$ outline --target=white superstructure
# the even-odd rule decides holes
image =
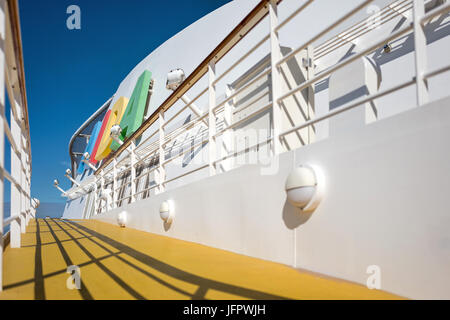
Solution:
[[[137,80],[145,70],[151,71],[153,81],[145,122],[118,150],[100,163],[97,168],[73,177],[77,182],[63,194],[68,200],[64,213],[64,218],[92,218],[122,224],[134,228],[237,252],[365,284],[371,265],[381,269],[383,290],[412,298],[450,298],[450,239],[448,235],[450,220],[446,196],[450,189],[450,153],[447,140],[450,136],[449,83],[449,2],[445,1],[404,0],[392,1],[349,0],[283,1],[253,1],[235,0],[201,19],[167,41],[136,66],[122,82],[113,96],[73,137],[87,143],[93,118],[98,119],[122,97],[130,97]],[[301,166],[311,167],[317,176],[300,181],[301,187],[320,187],[321,195],[312,211],[298,209],[288,202],[285,183],[289,175]],[[166,88],[167,74],[172,70],[183,70],[187,78],[173,91]],[[79,166],[85,144],[71,154]],[[169,214],[172,224],[160,219]]]

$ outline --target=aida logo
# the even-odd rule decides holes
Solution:
[[[148,105],[147,101],[149,97],[149,90],[152,74],[147,70],[142,73],[138,79],[130,99],[126,97],[119,97],[111,108],[107,112],[103,120],[96,123],[93,129],[92,133],[85,151],[91,155],[89,161],[94,165],[108,156],[113,151],[117,150],[121,145],[112,139],[110,135],[111,128],[116,125],[121,126],[121,132],[119,139],[123,141],[131,136],[142,124]],[[83,173],[86,168],[84,162],[80,162],[78,173]]]

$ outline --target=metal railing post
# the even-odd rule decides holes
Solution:
[[[158,192],[161,193],[165,191],[165,187],[164,182],[166,179],[166,175],[164,163],[165,161],[165,154],[164,147],[165,133],[164,129],[165,125],[164,110],[159,113],[159,158],[158,179]]]
[[[273,154],[276,155],[282,153],[282,144],[279,136],[282,129],[281,107],[278,100],[281,95],[281,77],[280,70],[277,66],[278,61],[282,58],[277,28],[278,24],[278,19],[277,0],[271,0],[269,5],[270,27],[271,58],[272,99],[273,104],[272,111],[272,126],[273,148]]]
[[[32,219],[36,216],[35,212],[38,210],[34,210],[33,203],[34,203],[33,199],[31,195],[31,177],[32,173],[31,169],[31,156],[29,156],[28,159],[28,161],[30,161],[28,164],[29,172],[29,187],[30,205],[30,210],[31,214],[30,219]]]
[[[424,0],[413,0],[413,17],[414,33],[415,55],[416,81],[416,85],[417,105],[419,106],[424,104],[428,102],[428,88],[427,81],[424,76],[426,71],[427,65],[427,55],[426,50],[427,42],[424,27],[421,23],[421,19],[425,13]]]
[[[136,162],[136,155],[135,153],[136,149],[136,145],[134,140],[133,140],[130,145],[130,151],[131,177],[131,181],[130,188],[131,186],[130,195],[131,196],[130,201],[131,203],[135,202],[136,188],[136,180],[135,182],[136,176],[136,170],[135,166]]]
[[[215,159],[216,161],[216,142],[215,138],[216,130],[216,117],[214,111],[216,104],[216,89],[214,81],[215,81],[216,75],[215,65],[215,61],[210,61],[208,66],[209,82],[209,113],[208,117],[209,121],[209,128],[208,133],[209,131],[209,162],[210,174],[211,176],[216,174]]]

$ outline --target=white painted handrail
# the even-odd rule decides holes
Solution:
[[[5,219],[4,220],[3,225],[4,227],[9,225],[14,221],[18,220],[21,216],[19,215],[15,215],[10,217],[9,217]]]

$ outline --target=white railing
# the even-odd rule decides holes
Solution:
[[[218,165],[250,150],[269,144],[272,156],[286,151],[285,139],[287,135],[298,132],[315,124],[394,92],[416,84],[417,106],[428,103],[427,79],[450,70],[450,65],[433,70],[426,70],[427,46],[424,29],[426,23],[436,17],[450,11],[450,3],[445,3],[425,14],[425,0],[398,0],[369,17],[324,42],[313,49],[313,45],[369,5],[373,0],[364,1],[309,39],[283,56],[278,34],[317,0],[304,1],[281,22],[278,18],[278,8],[280,0],[266,0],[260,2],[243,21],[199,66],[180,86],[116,152],[102,163],[96,173],[95,190],[95,213],[100,213],[147,196],[152,192],[157,193],[164,192],[168,183],[199,171],[209,169],[209,176],[219,173]],[[414,34],[415,48],[415,77],[404,82],[350,102],[318,117],[311,116],[302,123],[285,128],[282,124],[282,108],[286,100],[304,90],[313,90],[315,84],[360,58],[381,48],[387,43],[410,33]],[[282,85],[283,79],[282,74],[284,66],[302,52],[316,61],[374,30],[373,24],[382,25],[408,12],[412,13],[412,23],[373,41],[349,57],[314,74],[312,65],[306,66],[307,76],[304,82],[287,88]],[[226,97],[217,102],[218,85],[235,69],[268,42],[270,60],[268,65],[260,65],[247,75],[243,85],[234,91],[227,91]],[[233,129],[265,112],[272,112],[271,135],[262,141],[239,150],[234,145]],[[234,100],[264,78],[271,79],[271,101],[266,102],[242,118],[234,121],[232,115],[250,107],[250,101],[236,109]],[[249,32],[267,17],[270,27],[265,35],[259,38],[220,74],[216,73],[216,66],[233,47],[248,36]],[[208,142],[208,160],[200,165],[169,178],[167,174],[168,164],[200,147]],[[168,132],[168,125],[180,117],[184,111],[194,106],[202,98],[207,99],[208,109],[202,113],[193,112],[194,119]],[[193,100],[186,99],[185,94],[199,83],[202,78],[209,84],[197,91]],[[112,203],[99,199],[105,185],[111,185]],[[180,141],[180,137],[188,131],[198,130],[197,140]],[[166,119],[165,113],[178,102],[183,103],[171,118]],[[220,136],[223,140],[222,144],[226,145],[225,151],[221,150],[221,156],[217,155],[218,151],[217,140]],[[145,133],[146,137],[136,146],[135,141]]]
[[[4,241],[6,237],[3,233],[6,226],[10,225],[9,239],[10,247],[17,248],[21,246],[21,233],[24,233],[30,219],[34,217],[39,201],[31,198],[30,192],[31,184],[31,158],[30,135],[24,77],[21,43],[17,2],[13,0],[8,1],[0,0],[0,39],[3,45],[0,51],[0,86],[5,89],[8,95],[10,108],[10,124],[5,114],[6,105],[5,96],[5,90],[0,90],[0,216],[0,292],[2,288],[2,274]],[[10,217],[5,218],[3,205],[5,201],[4,196],[4,178],[11,183]],[[10,146],[11,152],[11,171],[7,171],[4,164],[5,134]]]

